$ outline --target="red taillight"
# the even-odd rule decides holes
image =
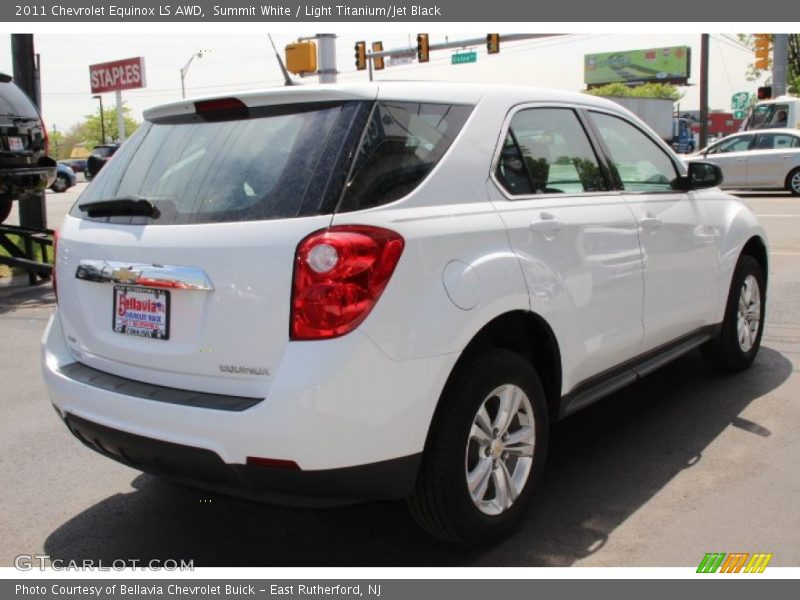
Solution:
[[[52,282],[54,294],[55,294],[56,302],[58,302],[57,281],[57,255],[59,235],[59,231],[55,230],[53,237],[53,257],[52,278]]]
[[[299,243],[296,252],[292,296],[290,337],[294,340],[314,340],[332,338],[344,335],[355,329],[368,315],[386,287],[404,248],[404,239],[396,232],[372,226],[347,225],[333,227],[313,233]]]

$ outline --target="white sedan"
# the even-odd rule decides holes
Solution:
[[[722,188],[755,189],[785,189],[795,195],[800,195],[800,130],[788,129],[766,129],[739,133],[729,136],[686,158],[687,161],[700,160],[714,163],[720,167],[724,177]]]

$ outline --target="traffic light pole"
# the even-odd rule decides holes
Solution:
[[[773,41],[773,61],[772,84],[773,97],[778,97],[787,93],[786,77],[787,73],[788,53],[788,34],[779,34],[775,33]]]
[[[335,84],[337,81],[336,50],[336,34],[316,34],[316,38],[319,44],[318,56],[319,58],[319,67],[317,72],[319,73],[319,83],[324,84]]]
[[[700,74],[700,122],[699,148],[705,148],[707,144],[708,134],[708,102],[709,80],[709,34],[701,34],[701,41]]]
[[[440,50],[459,49],[471,46],[483,46],[487,44],[487,37],[483,37],[452,41],[429,45],[429,52]],[[371,66],[373,58],[385,57],[387,58],[395,55],[407,55],[416,53],[417,46],[390,49],[379,52],[367,52],[367,58]],[[540,39],[558,37],[564,36],[569,34],[501,34],[498,42],[510,42],[534,39]]]

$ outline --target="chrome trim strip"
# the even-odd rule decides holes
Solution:
[[[101,283],[111,283],[125,285],[133,285],[169,289],[176,289],[196,291],[213,291],[214,287],[207,275],[201,268],[193,267],[112,261],[84,259],[79,262],[75,275],[77,279]]]

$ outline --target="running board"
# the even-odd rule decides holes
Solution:
[[[646,375],[662,367],[713,338],[718,332],[719,324],[704,327],[628,361],[580,383],[571,391],[562,397],[559,420],[568,416],[619,390],[637,381]]]

